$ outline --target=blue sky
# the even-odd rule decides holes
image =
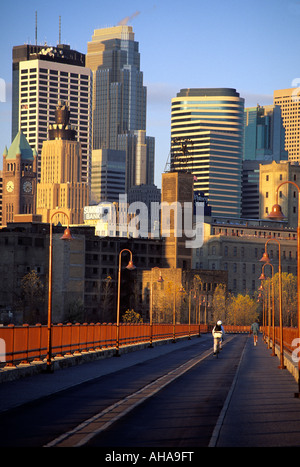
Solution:
[[[277,89],[290,88],[300,83],[300,56],[299,47],[300,1],[292,0],[205,0],[114,0],[110,2],[99,0],[74,1],[68,0],[13,0],[9,2],[0,0],[1,16],[0,79],[5,81],[6,102],[2,102],[0,92],[0,150],[11,144],[11,112],[12,46],[35,42],[35,12],[37,11],[38,24],[37,35],[38,43],[56,45],[59,37],[59,16],[61,16],[61,41],[84,53],[87,51],[87,42],[91,40],[94,29],[116,25],[123,20],[132,26],[139,45],[144,82],[148,89],[147,110],[147,135],[156,137],[156,163],[155,184],[161,186],[161,176],[169,155],[170,141],[170,116],[171,100],[180,89],[188,87],[234,87],[245,100],[245,106],[272,104],[273,100],[273,91]]]

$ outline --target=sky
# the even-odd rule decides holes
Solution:
[[[273,90],[300,86],[300,71],[299,48],[300,0],[152,0],[114,0],[109,2],[101,0],[25,0],[8,1],[0,0],[1,9],[0,22],[1,33],[0,48],[0,151],[11,145],[11,97],[12,75],[12,47],[26,43],[35,43],[35,16],[37,11],[37,44],[57,45],[59,38],[59,15],[61,19],[61,36],[62,42],[83,53],[87,53],[87,44],[91,39],[95,29],[116,26],[121,22],[132,26],[139,46],[144,83],[147,88],[147,136],[155,136],[155,184],[161,187],[161,173],[165,170],[170,150],[170,134],[171,100],[183,88],[227,87],[236,89],[245,100],[245,107],[273,104]]]

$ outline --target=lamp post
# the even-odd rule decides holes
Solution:
[[[277,239],[273,238],[275,239],[270,239],[266,241],[265,246],[265,251],[260,261],[266,263],[270,263],[270,259],[267,252],[267,246],[270,241],[274,241],[278,244],[279,250],[279,264],[278,268],[279,284],[279,311],[280,333],[280,364],[278,368],[283,369],[285,369],[283,355],[283,336],[282,315],[282,294],[281,261],[281,248],[280,243]]]
[[[272,288],[271,286],[272,292],[272,338],[273,342],[272,349],[272,356],[276,356],[275,351],[275,303],[274,284],[274,268],[272,264],[270,263],[264,263],[262,269],[262,273],[259,279],[261,280],[265,280],[264,271],[265,266],[269,266],[271,267],[272,277]]]
[[[118,284],[117,305],[117,321],[116,326],[117,324],[116,335],[116,351],[115,356],[120,356],[119,349],[119,329],[120,309],[120,298],[121,278],[121,259],[122,253],[126,251],[130,253],[130,260],[127,266],[126,265],[126,269],[131,270],[137,269],[136,268],[133,263],[132,258],[132,254],[131,250],[127,249],[124,249],[120,251],[119,255],[119,259],[118,280]]]
[[[67,213],[61,210],[57,210],[51,215],[50,220],[50,224],[49,257],[49,276],[48,283],[49,281],[48,290],[48,322],[47,326],[48,330],[47,356],[47,365],[46,369],[47,373],[53,373],[52,360],[52,287],[53,265],[53,244],[52,221],[53,217],[58,214],[63,214],[67,219],[68,223],[63,235],[61,238],[63,240],[72,240],[73,238],[70,231],[69,226],[69,217]]]
[[[150,342],[149,347],[152,348],[153,348],[153,343],[152,345],[153,337],[153,284],[152,273],[154,269],[158,269],[160,271],[160,268],[158,267],[153,267],[151,271],[151,276],[150,295]],[[161,283],[165,280],[162,277],[160,272],[159,273],[159,277],[157,280],[157,282]]]
[[[299,298],[300,290],[300,189],[298,185],[294,182],[290,181],[284,181],[277,186],[275,194],[275,200],[276,204],[272,208],[272,209],[268,217],[273,220],[281,220],[285,217],[282,212],[281,207],[278,203],[278,192],[279,188],[285,184],[290,184],[294,186],[297,190],[298,194],[298,211],[297,234],[297,295],[298,299],[297,308],[298,335],[300,339],[300,296]],[[298,357],[298,392],[294,396],[300,398],[300,360]]]
[[[174,290],[173,307],[173,338],[172,343],[176,343],[176,336],[175,338],[176,332],[175,333],[176,327],[176,283],[174,280]],[[183,288],[181,284],[179,291],[181,294],[184,290]]]

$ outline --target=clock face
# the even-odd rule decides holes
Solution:
[[[32,186],[31,182],[27,181],[26,180],[23,184],[23,188],[24,192],[29,193],[32,191]]]
[[[6,187],[6,188],[8,192],[12,192],[14,189],[14,185],[13,181],[8,181]]]

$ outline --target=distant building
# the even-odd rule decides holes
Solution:
[[[164,237],[163,250],[163,267],[189,269],[192,267],[192,249],[185,246],[188,239],[183,223],[184,203],[190,203],[191,213],[193,213],[194,201],[193,180],[193,176],[190,172],[176,171],[171,171],[162,175],[162,179],[161,202],[162,206],[161,213],[161,236]]]
[[[285,132],[280,107],[276,105],[262,106],[258,106],[250,108],[246,108],[244,114],[244,148],[243,161],[242,184],[242,217],[254,219],[259,217],[259,168],[260,164],[267,164],[274,160],[278,162],[284,160],[288,160],[288,154],[285,148]]]
[[[148,231],[155,235],[156,231],[159,235],[160,216],[161,190],[154,184],[150,185],[146,185],[145,184],[133,186],[128,192],[128,203],[130,204],[138,202],[144,203],[147,208],[148,216],[147,220],[148,226]]]
[[[21,128],[32,148],[38,152],[38,181],[40,177],[40,158],[43,142],[48,138],[48,128],[55,120],[55,111],[58,101],[62,100],[69,103],[71,114],[71,124],[76,125],[77,136],[82,148],[82,181],[90,181],[91,147],[91,133],[92,129],[91,114],[92,73],[90,69],[85,66],[85,55],[81,53],[71,49],[69,45],[60,44],[56,46],[24,45],[13,47],[13,74],[12,97],[12,137],[13,139]]]
[[[266,219],[262,220],[254,220],[223,218],[212,218],[204,224],[204,242],[201,248],[193,250],[193,268],[201,273],[202,270],[223,271],[228,272],[228,291],[234,295],[247,293],[251,296],[257,292],[261,283],[259,279],[262,268],[261,259],[265,250],[266,241],[273,238],[280,241],[281,248],[282,272],[297,274],[297,253],[296,230],[288,227],[287,222],[272,222]],[[267,248],[268,253],[274,267],[274,275],[278,272],[278,243],[270,241]],[[271,275],[270,268],[264,272],[267,276]]]
[[[274,105],[277,105],[281,108],[283,123],[285,130],[285,148],[288,153],[288,159],[292,162],[300,162],[300,136],[299,132],[300,120],[300,107],[299,88],[296,87],[287,89],[275,90],[273,94],[274,101]]]
[[[154,138],[146,135],[146,88],[143,84],[143,74],[140,68],[140,61],[139,44],[134,39],[134,33],[131,26],[121,25],[113,27],[95,30],[92,39],[88,44],[86,63],[93,73],[93,149],[106,149],[126,151],[126,192],[132,186],[139,184],[154,184]]]
[[[126,161],[126,152],[108,149],[94,149],[92,152],[92,164],[91,187],[91,203],[97,203],[105,201],[118,202],[119,200],[119,195],[125,193]]]
[[[55,117],[55,123],[49,127],[49,140],[44,142],[41,157],[41,180],[37,187],[37,213],[41,215],[43,222],[50,223],[51,216],[55,210],[59,207],[68,213],[70,224],[83,224],[83,207],[89,204],[89,189],[88,184],[81,181],[82,165],[82,159],[81,144],[76,139],[76,131],[69,122],[70,114],[68,107],[63,103],[60,102],[56,108]],[[64,215],[58,213],[56,220],[65,225],[66,220]]]
[[[15,216],[21,214],[27,214],[34,215],[36,212],[36,194],[37,172],[37,156],[36,152],[32,150],[23,132],[20,130],[8,150],[5,148],[3,155],[2,186],[2,225],[4,226],[10,222],[14,222]]]
[[[195,191],[201,191],[207,199],[213,215],[239,217],[241,213],[241,185],[243,142],[243,122],[244,100],[235,89],[221,88],[183,89],[172,100],[171,121],[171,170],[189,171],[195,176],[194,187]]]
[[[267,165],[260,165],[260,178],[259,182],[260,192],[260,218],[266,218],[271,211],[273,205],[276,204],[276,190],[279,185],[285,181],[291,181],[300,187],[300,167],[298,163],[293,163],[289,161],[283,162],[285,161],[278,162],[274,161]],[[300,207],[298,203],[298,191],[296,187],[289,183],[286,183],[279,188],[278,193],[278,202],[281,206],[286,222],[289,227],[296,228],[298,224],[298,210]]]

